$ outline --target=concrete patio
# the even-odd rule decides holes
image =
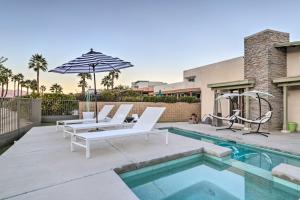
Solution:
[[[155,160],[167,160],[179,156],[187,155],[198,152],[202,152],[204,148],[219,149],[217,148],[210,148],[212,144],[169,133],[169,145],[165,145],[165,141],[164,134],[154,134],[150,136],[149,140],[145,140],[144,136],[138,136],[110,139],[92,143],[91,159],[86,159],[84,150],[77,147],[75,152],[70,152],[70,138],[64,139],[61,132],[56,132],[54,126],[48,126],[46,127],[36,127],[31,130],[0,157],[0,164],[1,168],[0,173],[0,199],[115,199],[138,199],[127,186],[119,177],[114,169],[121,168],[127,166],[135,167],[136,162],[140,165]],[[245,143],[249,143],[261,146],[266,146],[284,151],[288,151],[300,155],[300,134],[292,134],[272,133],[269,138],[256,135],[251,135],[243,136],[240,132],[222,131],[216,132],[214,127],[198,124],[194,125],[185,123],[164,123],[156,125],[159,127],[175,127],[199,132]]]
[[[145,140],[145,136],[140,136],[117,138],[111,140],[99,141],[92,143],[91,159],[86,159],[84,150],[79,148],[74,152],[70,152],[70,138],[64,139],[61,132],[56,132],[54,126],[36,127],[32,129],[22,138],[17,142],[0,157],[0,181],[1,185],[0,190],[0,199],[129,199],[138,199],[113,170],[123,166],[153,160],[187,152],[201,152],[203,147],[211,144],[172,134],[169,137],[169,145],[165,145],[165,141],[164,134],[154,134],[150,136],[149,140]]]

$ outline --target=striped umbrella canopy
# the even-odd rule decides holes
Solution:
[[[53,69],[48,72],[53,72],[62,74],[73,73],[93,73],[94,81],[94,86],[96,117],[96,121],[98,124],[98,118],[97,99],[96,80],[95,73],[104,72],[109,72],[114,71],[119,72],[120,69],[128,68],[129,67],[133,67],[133,65],[129,62],[124,61],[116,57],[108,56],[102,53],[94,51],[92,48],[89,52],[79,57]]]

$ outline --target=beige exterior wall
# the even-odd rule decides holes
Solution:
[[[287,76],[300,76],[300,47],[296,47],[292,48],[288,48],[287,55]]]
[[[146,108],[147,107],[166,107],[166,109],[164,113],[160,119],[160,122],[177,122],[188,121],[192,113],[196,113],[199,117],[201,114],[201,104],[199,103],[190,103],[192,104],[179,102],[177,103],[164,103],[142,102],[98,102],[98,109],[100,109],[105,105],[115,105],[115,106],[112,111],[112,112],[108,115],[112,117],[115,112],[118,108],[120,104],[134,104],[133,108],[129,114],[130,117],[132,113],[133,114],[137,114],[140,116]],[[82,116],[82,112],[85,111],[86,107],[85,102],[80,102],[79,105],[79,112],[81,118]],[[90,111],[94,111],[94,103],[90,103]]]
[[[288,98],[288,121],[298,122],[298,130],[300,130],[299,125],[300,127],[300,100],[299,102],[300,96],[300,87],[289,87]],[[293,76],[300,76],[300,47],[296,47],[292,48],[288,48],[287,57],[287,75],[288,77]]]
[[[200,87],[201,91],[201,96],[202,118],[205,114],[209,114],[213,113],[214,101],[214,91],[207,87],[208,84],[223,82],[243,80],[244,78],[244,61],[243,57],[238,57],[232,59],[200,67],[184,71],[184,77],[196,76],[195,83],[196,87]],[[229,110],[228,101],[224,100],[221,104],[223,116],[228,115]]]

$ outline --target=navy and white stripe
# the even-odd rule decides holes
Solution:
[[[99,52],[96,52],[91,49],[91,51],[79,57],[49,71],[50,72],[54,72],[63,74],[66,73],[93,73],[93,66],[95,66],[95,72],[106,72],[123,69],[124,68],[133,67],[133,66],[130,62],[126,62],[118,58],[105,55]]]

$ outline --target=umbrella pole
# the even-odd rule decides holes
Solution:
[[[98,123],[98,115],[97,100],[97,95],[96,84],[95,69],[95,65],[93,65],[93,71],[94,85],[94,90],[95,102],[95,106],[96,112],[95,110],[96,116],[96,123]]]

